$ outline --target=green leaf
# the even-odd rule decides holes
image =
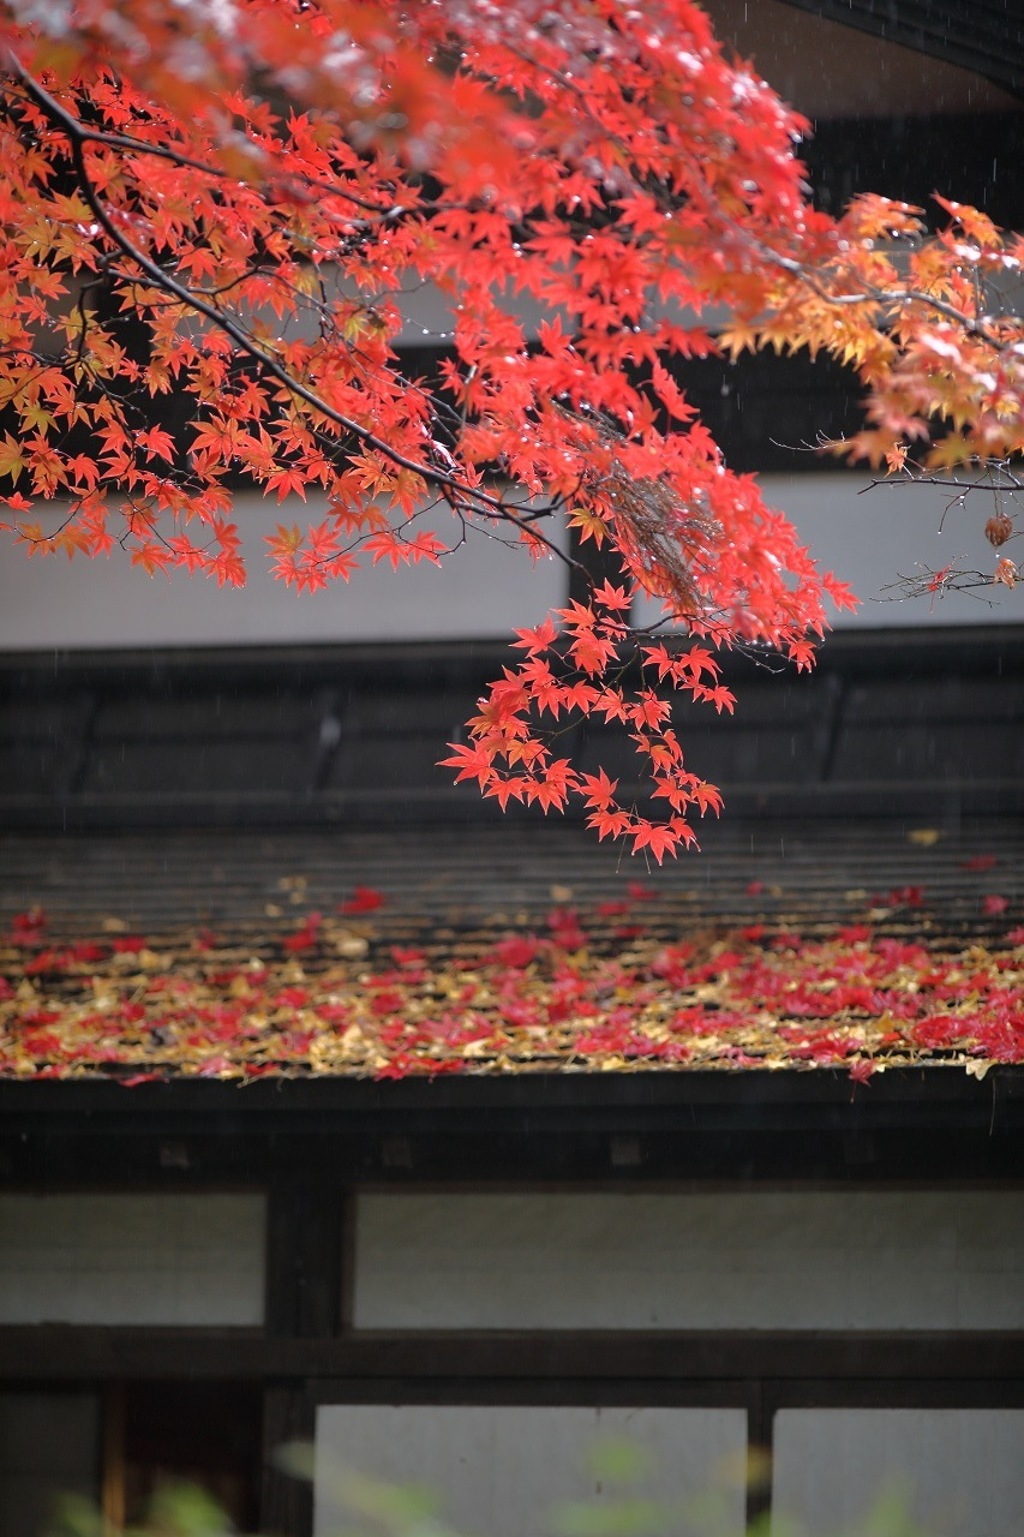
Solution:
[[[609,1437],[596,1441],[589,1449],[587,1455],[587,1466],[596,1477],[604,1481],[622,1483],[635,1483],[650,1476],[653,1470],[653,1457],[648,1449],[630,1440]]]

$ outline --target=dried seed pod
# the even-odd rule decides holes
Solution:
[[[1014,527],[1012,519],[1005,512],[1001,512],[988,519],[985,526],[985,536],[995,549],[1001,546],[1013,535]]]

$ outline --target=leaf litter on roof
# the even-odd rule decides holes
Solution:
[[[208,1077],[242,1081],[265,1075],[397,1078],[410,1075],[668,1070],[845,1069],[859,1082],[890,1066],[955,1065],[979,1076],[993,1063],[1024,1062],[1024,926],[1006,928],[1008,914],[989,903],[971,929],[955,933],[921,912],[918,889],[877,898],[851,922],[822,924],[772,914],[741,926],[702,926],[638,895],[583,912],[559,902],[544,916],[514,912],[476,923],[389,922],[378,902],[343,903],[336,914],[311,913],[221,935],[199,927],[150,936],[128,934],[108,923],[94,933],[51,941],[42,911],[18,915],[0,941],[0,1077],[23,1079],[105,1076],[132,1084],[152,1078]]]

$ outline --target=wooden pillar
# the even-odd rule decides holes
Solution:
[[[342,1236],[348,1231],[345,1194],[334,1182],[289,1179],[273,1184],[268,1194],[265,1328],[268,1336],[279,1338],[324,1338],[339,1334],[344,1322],[343,1279],[349,1268]],[[276,1537],[311,1537],[313,1514],[312,1483],[292,1475],[282,1463],[281,1447],[297,1444],[311,1445],[315,1431],[315,1398],[304,1380],[268,1383],[264,1392],[263,1471],[260,1530]]]
[[[322,1338],[338,1333],[341,1314],[342,1268],[343,1192],[334,1184],[291,1181],[272,1186],[268,1194],[266,1334],[279,1338]]]
[[[290,1470],[292,1458],[285,1459],[285,1449],[294,1446],[311,1447],[315,1430],[315,1408],[312,1396],[298,1382],[266,1387],[264,1394],[263,1469],[260,1531],[270,1537],[311,1537],[313,1522],[313,1489],[311,1481],[294,1475]]]
[[[101,1463],[100,1502],[103,1519],[108,1529],[113,1532],[120,1532],[125,1524],[126,1514],[125,1469],[125,1395],[123,1382],[116,1381],[106,1384],[101,1396]]]
[[[776,1402],[771,1383],[756,1379],[750,1386],[748,1413],[746,1515],[747,1527],[760,1532],[766,1532],[770,1529],[771,1513],[773,1436]]]

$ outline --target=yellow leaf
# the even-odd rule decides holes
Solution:
[[[5,433],[3,441],[0,445],[0,476],[9,475],[13,482],[17,482],[25,465],[25,459],[20,444],[9,433]]]
[[[583,508],[578,507],[570,510],[568,514],[568,522],[570,526],[579,529],[581,541],[592,539],[598,546],[602,545],[608,533],[607,525],[602,517]]]

